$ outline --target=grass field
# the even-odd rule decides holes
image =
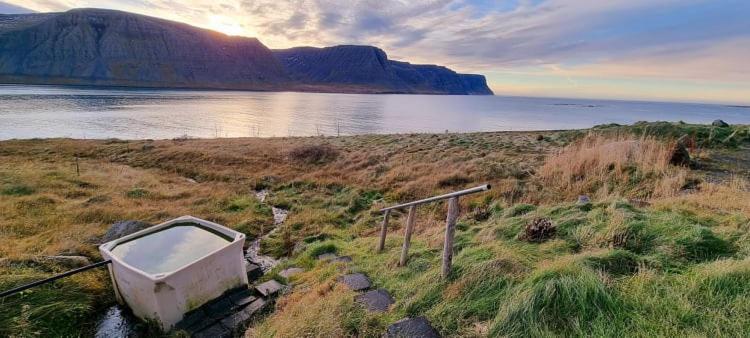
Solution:
[[[425,315],[444,336],[593,336],[742,335],[750,330],[750,269],[748,235],[750,204],[745,164],[750,133],[746,125],[727,128],[680,124],[659,123],[628,126],[601,126],[588,131],[391,135],[262,139],[88,140],[16,140],[0,142],[0,290],[65,270],[34,258],[46,255],[82,255],[99,261],[96,245],[110,223],[128,218],[155,223],[185,214],[212,220],[254,236],[271,231],[271,209],[253,199],[252,190],[266,188],[272,191],[268,204],[291,209],[290,217],[264,246],[265,252],[291,257],[277,270],[290,265],[304,266],[308,271],[294,279],[295,291],[279,300],[275,311],[248,331],[248,336],[380,336],[388,324],[407,315]],[[80,275],[0,301],[0,336],[89,336],[98,313],[114,301],[104,271]],[[435,204],[420,208],[408,266],[397,268],[403,214],[395,214],[384,254],[374,252],[381,206],[481,184],[492,183],[492,191],[462,199],[453,272],[446,282],[438,277],[446,206]],[[397,301],[392,311],[378,315],[368,314],[352,302],[352,294],[335,283],[335,278],[349,269],[367,273],[378,287],[388,289]],[[668,164],[675,138],[688,134],[692,153],[705,166],[692,169]],[[557,226],[556,236],[542,242],[527,242],[520,236],[526,223],[544,217]],[[312,257],[327,250],[353,256],[355,263],[345,268],[317,262]],[[580,194],[590,195],[592,204],[581,205],[574,203]],[[297,242],[308,243],[305,251],[292,255]]]

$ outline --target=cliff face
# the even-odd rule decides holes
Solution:
[[[492,94],[483,76],[459,74],[445,67],[426,65],[417,65],[389,60],[383,50],[367,46],[341,46],[325,48],[303,47],[272,51],[255,38],[235,37],[170,21],[118,11],[94,9],[77,9],[62,13],[0,15],[0,83],[108,85],[158,87],[214,88],[260,90],[284,90],[379,93],[478,94]]]
[[[370,87],[371,91],[387,93],[461,94],[492,94],[483,75],[459,74],[445,67],[432,65],[415,65],[405,62],[389,60],[385,52],[375,47],[367,46],[351,46],[347,45],[323,48],[301,47],[273,51],[296,82],[311,86],[324,86],[345,85],[353,90],[364,87]]]
[[[273,89],[288,81],[285,71],[269,49],[256,39],[226,36],[222,34],[156,18],[115,11],[86,9],[59,13],[6,16],[0,26],[0,79],[19,79],[34,83],[59,83],[154,86],[161,87],[190,87],[264,89]]]

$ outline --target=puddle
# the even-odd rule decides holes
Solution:
[[[179,223],[166,229],[140,237],[118,245],[111,250],[112,254],[121,259],[126,263],[149,274],[156,274],[174,271],[199,259],[219,249],[228,245],[230,241],[226,238],[192,223]]]
[[[137,329],[138,320],[121,308],[123,307],[116,305],[109,308],[100,319],[97,325],[94,337],[99,338],[122,338],[135,337],[139,336]]]

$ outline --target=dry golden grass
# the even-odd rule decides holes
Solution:
[[[700,212],[713,213],[734,213],[738,212],[742,214],[746,217],[750,218],[750,183],[744,178],[738,177],[734,177],[727,182],[718,183],[702,182],[695,191],[676,195],[661,199],[655,202],[654,206],[658,208],[668,208],[678,205]]]
[[[578,195],[591,194],[600,200],[611,196],[644,197],[659,197],[672,196],[684,185],[687,178],[687,170],[670,165],[669,161],[674,147],[673,143],[660,141],[651,137],[635,137],[630,135],[608,136],[597,134],[590,134],[585,137],[564,148],[559,152],[549,156],[538,172],[538,176],[545,189],[549,189],[561,200],[574,200]]]

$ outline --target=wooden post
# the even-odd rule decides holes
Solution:
[[[75,160],[76,170],[77,176],[80,176],[79,159],[77,153],[75,156]]]
[[[386,210],[384,214],[384,217],[383,222],[381,228],[379,245],[378,246],[378,252],[382,252],[384,249],[385,242],[387,231],[387,227],[391,210]]]
[[[444,244],[442,266],[442,278],[446,280],[451,271],[452,258],[453,254],[453,247],[456,222],[459,215],[459,210],[458,197],[449,198],[448,205],[448,210],[446,222],[445,239]]]
[[[416,216],[416,205],[412,205],[409,210],[406,229],[405,230],[405,235],[400,259],[399,266],[405,266],[406,264],[409,249],[410,245],[410,240],[414,225]]]

